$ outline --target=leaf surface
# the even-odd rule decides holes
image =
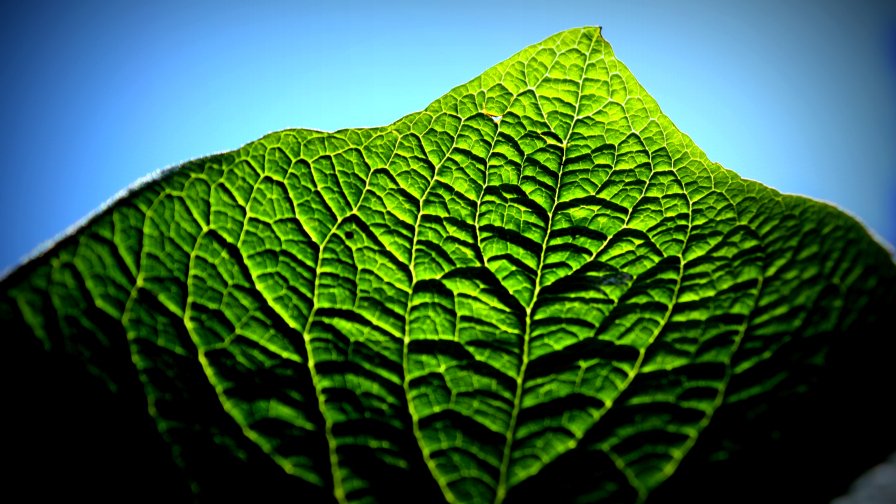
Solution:
[[[242,467],[263,466],[268,491],[296,493],[312,500],[347,502],[397,501],[514,502],[544,494],[567,500],[640,502],[670,476],[722,410],[730,423],[805,391],[827,365],[832,340],[864,345],[874,335],[845,340],[860,328],[878,327],[896,304],[896,268],[890,255],[853,219],[826,204],[774,191],[711,162],[666,116],[618,59],[595,27],[564,31],[517,54],[431,104],[387,127],[336,131],[289,130],[273,133],[234,151],[189,162],[131,191],[58,244],[2,280],[0,319],[14,329],[13,338],[36,337],[48,350],[73,355],[113,389],[139,382],[156,427],[201,496],[260,486]],[[892,390],[892,374],[886,382],[866,385]],[[208,470],[210,461],[232,471]]]

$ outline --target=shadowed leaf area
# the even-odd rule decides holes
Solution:
[[[524,50],[417,112],[384,127],[323,132],[297,129],[275,132],[232,152],[191,161],[133,189],[39,256],[10,273],[0,284],[0,319],[7,344],[8,389],[6,443],[15,462],[13,487],[40,496],[88,495],[97,500],[253,500],[291,497],[303,502],[698,502],[779,501],[822,502],[843,492],[854,477],[896,448],[892,410],[896,267],[891,256],[854,219],[826,204],[777,192],[711,162],[665,115],[593,27],[564,31]]]

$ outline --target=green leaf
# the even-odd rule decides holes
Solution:
[[[892,337],[876,329],[892,325],[896,297],[896,267],[891,256],[854,220],[829,205],[777,192],[711,162],[664,114],[593,27],[566,31],[522,51],[417,112],[385,127],[336,131],[289,130],[273,133],[234,151],[189,162],[135,188],[54,246],[9,275],[0,286],[0,319],[14,341],[40,341],[50,355],[68,354],[120,395],[142,397],[158,431],[200,497],[293,493],[312,501],[516,502],[530,500],[641,502],[673,474],[687,455],[685,478],[711,473],[719,460],[747,459],[777,432],[811,430],[799,426],[860,419],[864,434],[850,424],[814,443],[841,448],[864,436],[883,435],[893,416],[878,412],[891,398],[894,381],[874,349],[892,349]],[[661,492],[697,492],[675,477]],[[891,435],[876,450],[896,448]]]

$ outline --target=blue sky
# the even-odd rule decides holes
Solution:
[[[0,115],[4,123],[0,175],[0,272],[14,265],[42,242],[50,240],[144,174],[203,155],[233,149],[268,132],[294,126],[326,130],[386,124],[419,108],[517,51],[565,28],[601,24],[605,38],[674,122],[715,160],[743,175],[779,189],[829,200],[858,216],[890,242],[896,242],[896,3],[879,1],[829,2],[757,1],[735,6],[706,1],[554,2],[329,2],[326,6],[299,2],[157,1],[138,6],[117,2],[30,2],[4,6],[0,21]]]

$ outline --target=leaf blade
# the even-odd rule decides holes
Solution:
[[[896,288],[894,263],[853,220],[823,205],[779,194],[712,163],[660,110],[593,27],[562,32],[519,53],[426,107],[386,127],[324,133],[305,130],[278,131],[235,151],[192,162],[128,194],[73,235],[2,282],[4,320],[21,319],[47,347],[100,354],[123,331],[157,425],[184,465],[227,446],[240,458],[267,456],[306,491],[341,502],[401,499],[407,481],[422,500],[501,502],[566,483],[570,498],[644,499],[673,472],[718,412],[801,388],[825,359],[825,349],[801,341],[848,330],[859,315],[840,315],[849,300],[859,314],[874,296],[891,299]],[[563,474],[574,463],[587,463],[605,472],[600,488],[563,482]],[[804,359],[808,372],[803,378],[769,370],[782,363],[779,353]],[[196,397],[215,413],[196,422],[189,404]],[[116,371],[106,372],[103,359],[92,368],[114,387]],[[189,438],[200,424],[213,433],[200,442]],[[203,475],[199,488],[217,485],[213,475]],[[826,242],[824,236],[837,236],[850,248]],[[184,391],[180,380],[203,383]]]

